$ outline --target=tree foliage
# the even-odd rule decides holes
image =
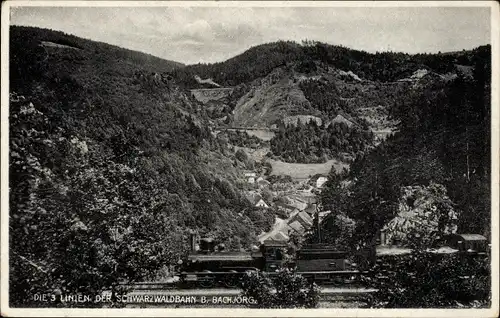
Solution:
[[[243,279],[241,283],[243,296],[250,297],[256,301],[255,306],[259,308],[314,308],[318,306],[319,298],[319,287],[314,283],[308,282],[305,278],[289,269],[280,269],[276,276],[270,276],[266,273],[262,272],[249,272]]]
[[[490,306],[490,295],[491,289],[490,262],[489,258],[480,258],[473,256],[469,257],[455,254],[447,255],[438,255],[418,250],[409,255],[388,257],[379,261],[364,282],[378,290],[368,298],[369,306],[373,308],[462,308],[466,307],[483,308]]]
[[[304,125],[298,120],[296,125],[281,125],[279,130],[270,142],[271,150],[273,154],[288,162],[310,163],[323,162],[335,158],[342,158],[341,153],[346,153],[354,157],[367,149],[373,144],[373,133],[356,126],[349,126],[342,122],[335,122],[325,127],[324,125],[318,126],[313,120]]]

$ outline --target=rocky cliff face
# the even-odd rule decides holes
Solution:
[[[376,130],[391,129],[395,123],[387,120],[387,108],[390,107],[395,98],[393,95],[395,91],[393,87],[384,89],[382,84],[370,81],[353,80],[352,76],[346,76],[347,72],[330,67],[319,68],[316,72],[309,74],[297,72],[291,67],[279,67],[265,77],[255,80],[249,85],[246,93],[235,101],[235,106],[232,112],[233,118],[232,125],[246,127],[260,127],[264,128],[274,127],[280,120],[286,125],[296,125],[298,119],[303,125],[313,120],[319,126],[329,123],[340,115],[356,122],[360,118],[367,121]],[[332,101],[331,108],[339,108],[338,112],[327,112],[323,109],[318,109],[311,97],[307,97],[301,86],[303,81],[315,81],[319,83],[332,83],[339,88],[338,98]],[[404,82],[392,84],[398,88],[409,85]],[[317,95],[318,100],[323,98]]]
[[[233,112],[234,119],[233,123],[238,126],[253,127],[269,127],[274,124],[279,120],[290,115],[299,114],[319,115],[311,109],[311,105],[300,89],[298,83],[294,78],[293,73],[282,68],[278,68],[266,77],[257,80],[252,83],[249,91],[237,101],[236,106]]]

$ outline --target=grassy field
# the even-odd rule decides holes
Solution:
[[[349,169],[349,165],[340,161],[332,159],[324,163],[316,164],[285,163],[286,162],[269,159],[268,161],[272,166],[272,170],[271,175],[288,175],[292,177],[292,179],[299,180],[306,179],[316,174],[322,174],[327,175],[333,166],[337,172],[341,172],[344,168]]]
[[[245,130],[248,135],[257,137],[258,138],[264,141],[270,141],[275,135],[276,134],[272,131],[266,130]]]

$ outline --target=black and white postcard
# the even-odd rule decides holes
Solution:
[[[497,317],[499,296],[498,274],[499,196],[499,4],[495,1],[384,2],[328,1],[7,1],[2,3],[1,208],[1,314],[7,316],[135,316],[414,317]]]

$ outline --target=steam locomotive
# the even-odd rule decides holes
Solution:
[[[181,266],[180,276],[181,284],[204,287],[222,286],[235,287],[246,272],[253,271],[267,272],[271,277],[277,273],[278,269],[283,267],[294,268],[297,273],[310,280],[323,283],[327,282],[338,283],[352,282],[375,262],[375,247],[351,253],[337,250],[332,246],[325,244],[313,244],[305,245],[297,251],[295,259],[286,261],[284,251],[287,247],[286,243],[273,241],[264,243],[256,250],[249,252],[216,251],[215,241],[209,238],[204,238],[199,241],[199,251],[195,250],[196,242],[195,236],[191,235],[190,239],[191,251]]]
[[[247,271],[259,271],[268,273],[271,277],[277,274],[278,269],[285,267],[294,268],[295,272],[310,280],[321,284],[336,283],[356,283],[361,276],[367,273],[376,263],[392,257],[394,251],[399,249],[392,246],[387,246],[390,253],[385,256],[382,249],[376,250],[377,241],[363,249],[354,251],[340,251],[333,246],[322,243],[304,245],[296,251],[294,260],[286,259],[284,252],[288,247],[285,242],[267,241],[258,248],[250,252],[233,252],[216,250],[216,242],[209,238],[199,239],[199,250],[195,249],[198,242],[196,235],[191,234],[190,239],[191,251],[183,262],[180,269],[180,284],[203,287],[221,286],[235,287]],[[438,256],[453,253],[469,257],[483,257],[490,254],[486,238],[477,234],[455,234],[449,236],[438,245],[442,247],[431,251]],[[400,251],[393,255],[402,255]],[[410,253],[406,250],[403,254]]]

